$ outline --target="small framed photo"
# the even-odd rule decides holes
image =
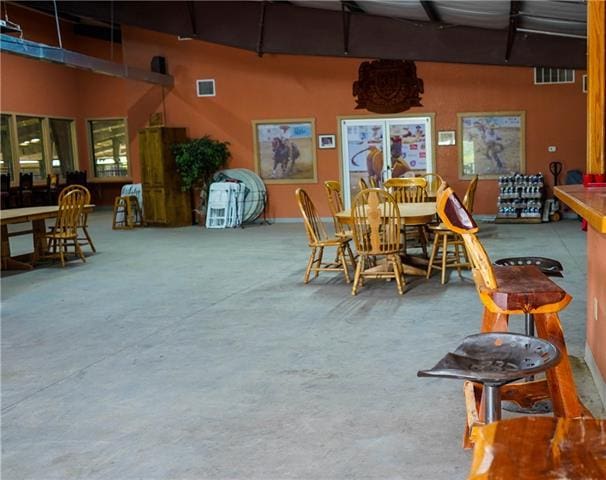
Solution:
[[[456,136],[455,131],[439,131],[438,134],[438,145],[441,146],[446,146],[455,145],[456,143]]]
[[[332,149],[336,147],[336,144],[335,135],[323,134],[322,135],[318,135],[318,147],[321,149]]]

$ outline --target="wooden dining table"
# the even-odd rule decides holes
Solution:
[[[1,258],[1,266],[2,270],[28,270],[33,268],[33,262],[39,257],[45,254],[47,249],[47,244],[45,240],[46,226],[45,219],[56,218],[59,210],[59,205],[53,205],[51,206],[40,206],[0,210],[0,218]],[[13,257],[10,250],[10,237],[27,234],[32,234],[33,242],[33,252]],[[31,229],[8,231],[8,225],[24,223],[31,223]],[[84,211],[88,213],[92,212],[95,205],[90,204],[85,206]]]
[[[403,225],[410,226],[416,226],[429,224],[435,220],[436,212],[436,202],[412,202],[410,203],[398,203],[398,208]],[[426,267],[421,268],[415,264],[427,265],[427,259],[408,256],[403,261],[403,265],[404,273],[411,275],[426,276]],[[349,225],[353,224],[351,209],[346,209],[335,214],[335,216],[339,222],[345,225]]]

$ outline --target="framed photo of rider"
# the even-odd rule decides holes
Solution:
[[[457,113],[458,121],[459,177],[466,180],[476,174],[481,178],[489,179],[518,172],[525,173],[525,111],[509,111],[505,112],[469,113]]]
[[[301,119],[271,120],[256,120],[252,122],[253,130],[254,154],[256,172],[266,184],[307,183],[317,183],[317,174],[315,128],[315,120],[311,118],[303,118]]]

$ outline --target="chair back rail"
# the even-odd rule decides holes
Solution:
[[[62,196],[59,206],[58,214],[53,233],[60,233],[76,237],[78,224],[86,202],[86,194],[81,190],[73,190]]]
[[[353,222],[352,229],[354,242],[359,253],[371,255],[382,255],[399,251],[401,247],[401,241],[400,228],[402,224],[397,203],[393,197],[387,191],[380,189],[367,189],[360,192],[355,198],[352,205],[352,218]]]
[[[358,186],[360,191],[367,189],[368,189],[368,185],[364,178],[362,176],[358,181]]]
[[[420,177],[416,177],[412,178],[393,178],[389,179],[384,182],[384,187],[395,199],[397,203],[403,203],[424,202],[427,197],[427,179]]]

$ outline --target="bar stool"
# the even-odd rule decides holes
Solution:
[[[432,250],[428,264],[426,278],[429,279],[433,270],[441,270],[441,284],[446,284],[446,270],[449,268],[456,268],[460,277],[461,275],[461,268],[471,268],[463,240],[459,235],[453,232],[442,223],[436,226],[429,225],[428,228],[434,235],[434,240]],[[439,255],[440,249],[442,253]]]
[[[136,196],[128,195],[130,196],[119,196],[115,198],[113,212],[112,229],[131,229],[135,227],[144,227],[144,221],[141,209],[138,200]]]
[[[483,333],[467,336],[454,352],[446,354],[432,369],[418,371],[417,377],[438,377],[462,379],[482,384],[485,396],[483,416],[485,423],[490,423],[501,419],[501,404],[500,387],[511,382],[518,380],[528,375],[543,372],[556,365],[560,360],[560,354],[557,348],[551,343],[545,340],[524,335],[501,332],[495,333]]]
[[[527,313],[534,316],[538,337],[553,343],[561,353],[562,359],[557,366],[547,371],[544,380],[506,385],[501,388],[502,399],[516,402],[520,407],[529,408],[539,400],[552,399],[554,416],[570,418],[591,415],[579,399],[577,392],[558,314],[572,300],[571,296],[550,280],[535,266],[493,266],[485,250],[475,234],[479,230],[474,221],[451,188],[445,188],[437,198],[437,213],[447,227],[462,236],[471,260],[473,276],[480,299],[485,307],[480,332],[507,332],[509,315]],[[477,406],[481,404],[482,387],[466,381],[465,393],[468,410],[467,435],[475,423],[484,421],[482,416],[477,414]],[[469,436],[465,435],[465,446],[469,446]]]

